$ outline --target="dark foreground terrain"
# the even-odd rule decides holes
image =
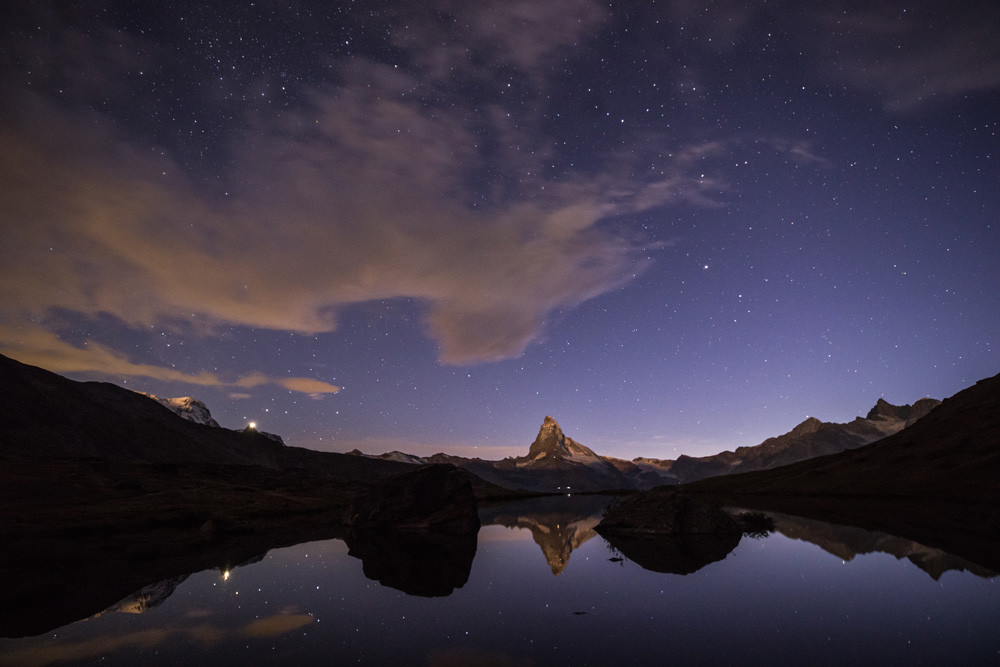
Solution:
[[[80,383],[0,356],[0,588],[0,637],[37,634],[103,610],[144,586],[206,568],[226,569],[261,556],[266,550],[310,540],[343,537],[373,577],[418,595],[442,595],[462,584],[475,550],[475,500],[510,498],[519,495],[446,465],[430,467],[287,447],[262,433],[224,429],[186,421],[150,398],[106,383]],[[861,448],[769,470],[707,479],[679,487],[661,487],[646,494],[683,494],[705,503],[774,511],[890,533],[947,551],[992,570],[1000,572],[1000,379],[998,375],[960,392],[899,433]],[[643,554],[650,543],[629,525],[651,517],[618,516],[617,538],[633,552]],[[724,557],[731,545],[712,543],[706,552],[679,554],[695,562]],[[425,504],[429,484],[442,491],[462,489],[458,495],[443,493],[417,517],[408,510]],[[437,530],[432,539],[390,534],[398,526]],[[413,585],[407,571],[430,572],[447,561],[440,574]],[[400,557],[379,558],[391,541]]]
[[[946,550],[994,570],[1000,569],[1000,374],[982,381],[952,396],[909,427],[889,437],[860,448],[768,470],[701,480],[678,488],[681,492],[722,504],[780,512],[891,533]]]
[[[147,584],[205,568],[234,566],[274,548],[310,540],[355,536],[360,550],[373,539],[359,536],[366,523],[388,533],[398,527],[470,533],[474,537],[478,522],[462,521],[475,514],[475,499],[518,496],[448,466],[423,467],[283,446],[280,440],[252,430],[237,431],[187,421],[146,396],[106,383],[82,383],[0,356],[0,583],[0,636],[20,636],[38,633],[98,612]],[[422,505],[411,501],[428,484],[443,491]]]

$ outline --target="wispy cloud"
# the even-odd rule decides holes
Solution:
[[[426,333],[437,342],[441,362],[463,364],[515,357],[542,334],[550,312],[575,306],[627,283],[647,265],[642,245],[601,228],[604,218],[684,200],[711,203],[702,193],[716,184],[696,177],[680,157],[661,181],[633,185],[611,171],[544,181],[536,168],[550,147],[521,126],[531,118],[511,119],[500,99],[485,105],[486,114],[455,98],[444,104],[429,104],[424,93],[442,80],[441,62],[457,63],[477,77],[489,76],[491,66],[519,69],[530,87],[545,77],[554,53],[574,47],[605,18],[599,4],[567,1],[558,3],[497,3],[486,14],[476,5],[456,2],[447,45],[476,51],[477,57],[434,54],[438,25],[422,18],[393,37],[416,58],[409,72],[357,58],[339,63],[337,86],[313,86],[298,109],[250,118],[228,147],[229,166],[218,178],[231,186],[227,192],[207,192],[184,168],[155,146],[117,129],[111,120],[82,106],[56,104],[27,93],[16,95],[0,136],[0,174],[4,236],[0,257],[0,294],[7,323],[40,322],[56,308],[87,317],[110,315],[136,330],[180,320],[200,322],[205,336],[231,325],[309,333],[332,331],[342,305],[403,296],[424,303]],[[24,338],[0,340],[1,345],[58,370],[90,370],[247,388],[249,379],[226,382],[209,373],[188,373],[136,363],[93,340],[84,348]],[[514,185],[499,195],[469,189],[471,173],[499,174]],[[315,379],[260,379],[314,395],[336,391],[336,387]],[[510,139],[487,153],[480,139],[483,132]]]
[[[1000,13],[995,3],[965,3],[944,8],[940,2],[903,3],[884,3],[865,9],[853,9],[850,13],[828,10],[820,13],[820,22],[835,55],[830,61],[832,76],[880,94],[884,106],[893,111],[906,111],[932,102],[965,94],[994,90],[1000,86],[1000,49],[997,45],[996,27]]]
[[[279,636],[302,628],[314,622],[314,617],[308,614],[298,613],[281,613],[263,617],[251,622],[244,627],[240,629],[240,633],[248,637],[267,638]]]
[[[875,95],[884,109],[894,113],[912,112],[927,105],[1000,88],[1000,50],[995,30],[1000,20],[1000,6],[989,0],[949,3],[927,0],[910,1],[887,0],[876,3],[862,3],[840,0],[819,4],[779,0],[767,3],[750,3],[728,0],[709,3],[681,0],[655,10],[684,28],[676,38],[689,53],[724,54],[739,53],[749,41],[768,35],[792,40],[806,66],[813,67],[824,80],[848,85]],[[698,88],[705,88],[710,82],[700,82]],[[688,70],[696,71],[695,65],[689,63]]]
[[[151,364],[133,362],[124,355],[96,341],[86,340],[80,348],[60,339],[53,333],[40,327],[18,326],[0,324],[0,353],[24,362],[58,372],[97,372],[115,376],[142,377],[201,386],[248,388],[269,384],[277,384],[289,390],[308,394],[315,397],[338,392],[341,388],[319,380],[308,378],[272,378],[257,372],[230,380],[223,379],[214,373],[204,372],[193,374]]]

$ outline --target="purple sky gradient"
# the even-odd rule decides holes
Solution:
[[[294,445],[330,450],[445,452],[494,458],[525,453],[546,413],[555,417],[571,437],[599,452],[626,458],[710,454],[786,432],[807,416],[842,422],[863,414],[881,397],[898,404],[947,396],[1000,370],[1000,136],[1000,8],[993,2],[834,4],[650,3],[639,9],[575,0],[547,2],[246,3],[15,3],[0,72],[0,353],[77,378],[106,380],[163,396],[201,397],[223,425],[237,428],[250,419]]]

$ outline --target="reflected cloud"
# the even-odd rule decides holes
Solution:
[[[433,667],[458,667],[472,665],[487,667],[514,667],[527,666],[535,664],[532,660],[521,658],[502,652],[490,652],[469,647],[451,647],[431,652],[427,658],[427,664]]]
[[[279,636],[306,626],[314,622],[314,617],[308,614],[280,613],[253,621],[239,630],[239,634],[258,638]]]
[[[82,641],[51,641],[47,638],[36,640],[30,640],[26,643],[0,654],[0,665],[15,665],[21,667],[59,663],[77,663],[83,661],[97,659],[119,650],[126,649],[133,650],[137,649],[148,650],[153,649],[174,638],[181,637],[209,646],[218,642],[225,636],[224,632],[207,624],[185,628],[166,627],[116,635],[110,635]]]

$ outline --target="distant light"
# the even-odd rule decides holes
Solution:
[[[230,576],[230,572],[229,570],[225,570],[223,573],[223,577],[224,581],[228,580]]]
[[[256,430],[257,426],[256,422],[252,421],[248,423],[248,428],[254,430]]]

